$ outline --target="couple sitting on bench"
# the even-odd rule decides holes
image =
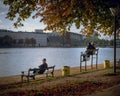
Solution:
[[[96,48],[94,44],[95,43],[91,44],[89,41],[89,43],[84,54],[83,55],[83,61],[88,61],[90,59],[90,55],[93,55],[95,50],[96,50]]]

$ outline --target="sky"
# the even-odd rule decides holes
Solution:
[[[35,29],[44,29],[46,25],[44,23],[40,22],[39,23],[40,19],[32,19],[32,17],[31,17],[23,22],[24,26],[23,27],[15,28],[14,29],[13,23],[16,21],[12,21],[10,20],[5,18],[8,11],[8,6],[6,6],[3,4],[3,0],[0,0],[0,29],[5,29],[15,31],[23,31],[34,32]],[[71,32],[80,33],[80,29],[76,29],[76,28],[74,24],[71,28],[70,32],[71,30]]]
[[[34,21],[31,16],[29,19],[28,19],[24,21],[24,27],[14,28],[13,23],[16,21],[12,21],[10,20],[5,18],[8,11],[8,6],[6,6],[3,4],[3,0],[0,0],[0,29],[4,29],[16,31],[34,31],[36,29],[44,29],[45,25],[42,23],[40,23],[38,19],[34,19]]]

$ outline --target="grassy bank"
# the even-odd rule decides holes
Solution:
[[[118,68],[117,73],[118,74],[113,74],[113,68],[105,69],[103,69],[103,64],[99,65],[98,69],[91,70],[89,65],[88,68],[87,66],[88,70],[86,73],[83,69],[83,72],[80,73],[79,71],[79,67],[77,67],[71,68],[71,73],[70,75],[66,77],[62,77],[61,74],[61,70],[55,70],[55,77],[53,78],[50,77],[46,79],[44,75],[42,75],[37,77],[36,80],[31,80],[30,82],[26,82],[26,80],[24,80],[24,83],[21,83],[20,80],[20,76],[7,77],[3,78],[4,80],[8,78],[9,80],[13,78],[15,79],[14,82],[11,82],[9,81],[6,83],[1,84],[0,87],[1,92],[0,93],[1,96],[81,96],[89,94],[91,94],[94,92],[102,90],[110,87],[116,85],[120,84],[120,71]],[[1,77],[0,79],[1,81]],[[18,79],[18,83],[17,81]],[[84,70],[84,67],[83,68]]]

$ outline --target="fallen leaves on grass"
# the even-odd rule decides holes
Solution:
[[[41,88],[43,89],[37,90],[33,90],[35,89],[29,90],[25,90],[25,91],[10,93],[4,95],[6,96],[82,96],[88,94],[90,94],[98,90],[104,89],[109,87],[112,86],[106,83],[96,82],[84,81],[86,82],[68,82],[70,81],[66,82],[65,84],[61,85],[46,87]]]

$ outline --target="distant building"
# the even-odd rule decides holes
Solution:
[[[69,32],[70,34],[70,38],[73,39],[81,41],[83,38],[84,40],[84,36],[80,34],[71,32]]]
[[[34,45],[34,47],[47,46],[47,35],[45,32],[44,34],[42,30],[38,30],[38,29],[34,31],[36,32],[20,32],[22,31],[15,32],[13,31],[0,29],[0,37],[9,36],[14,40],[14,45],[18,46],[16,45],[23,46],[30,46]]]
[[[35,32],[39,33],[43,33],[43,30],[39,29],[35,29]]]
[[[49,45],[53,46],[51,45],[56,46],[69,46],[67,47],[72,46],[78,46],[82,45],[82,41],[84,38],[84,36],[83,35],[71,32],[68,32],[62,35],[62,33],[60,36],[60,34],[56,32],[51,32],[53,33],[48,33]]]
[[[37,29],[36,28],[35,32],[27,32],[19,31],[17,32],[9,30],[0,29],[0,47],[5,47],[2,45],[6,45],[4,46],[9,45],[11,47],[34,47],[55,46],[80,46],[82,45],[82,41],[84,38],[84,36],[83,35],[71,32],[68,32],[62,35],[60,35],[60,34],[56,32],[48,33],[44,33],[43,30]],[[1,40],[4,39],[6,40]]]
[[[70,39],[81,40],[85,38],[85,36],[77,33],[71,32],[67,32],[66,34],[62,34],[67,38],[65,39]],[[49,36],[63,36],[58,34],[60,33],[55,32],[51,32],[53,33],[49,33]]]

